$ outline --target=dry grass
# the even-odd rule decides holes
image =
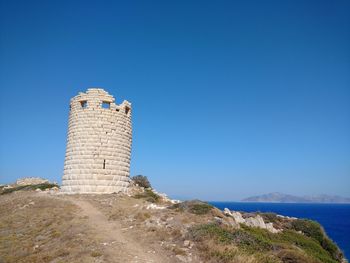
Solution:
[[[0,197],[0,262],[68,262],[92,262],[92,258],[89,251],[99,245],[89,238],[90,233],[84,226],[84,219],[74,216],[78,209],[68,202],[60,200],[53,200],[48,197],[39,197],[34,193],[23,192]]]
[[[92,253],[91,251],[91,256],[94,257],[101,257],[103,254],[101,252],[97,251],[93,251]]]
[[[152,215],[148,212],[138,212],[134,217],[135,220],[142,222],[150,218],[151,216]]]

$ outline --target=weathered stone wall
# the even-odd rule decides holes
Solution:
[[[63,177],[61,191],[69,193],[101,193],[126,192],[129,182],[129,175],[132,137],[131,114],[131,105],[128,101],[124,101],[119,105],[115,104],[115,98],[104,91],[104,89],[88,89],[86,93],[81,93],[71,99],[69,119],[68,135]]]
[[[25,178],[21,178],[17,180],[15,184],[18,185],[33,185],[38,184],[49,183],[49,180],[43,178],[35,177],[27,177]]]

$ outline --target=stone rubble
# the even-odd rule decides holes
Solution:
[[[160,196],[164,202],[169,202],[173,204],[176,204],[181,202],[180,200],[172,199],[168,197],[165,193],[161,193],[155,190],[156,189],[151,189],[154,193]]]
[[[161,210],[167,208],[164,206],[159,206],[155,204],[151,203],[152,204],[147,205],[146,209],[148,210],[151,209],[156,209]]]
[[[39,184],[49,183],[49,180],[43,178],[37,177],[27,177],[25,178],[21,178],[17,180],[15,184],[18,186],[30,185],[34,185]]]

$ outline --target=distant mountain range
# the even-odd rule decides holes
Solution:
[[[285,194],[277,192],[273,192],[275,193],[270,193],[262,195],[249,197],[242,200],[244,202],[264,202],[287,203],[350,203],[350,198],[343,197],[339,196],[324,195],[306,196],[297,196]]]

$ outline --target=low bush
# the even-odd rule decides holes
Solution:
[[[271,249],[272,245],[270,241],[257,234],[254,234],[243,229],[233,229],[225,228],[216,224],[204,224],[206,225],[201,225],[190,230],[190,234],[192,239],[197,240],[209,239],[213,239],[218,242],[225,244],[233,244],[245,250],[257,252],[258,251],[265,251]]]
[[[194,214],[201,215],[206,214],[214,207],[206,203],[202,203],[204,204],[195,204],[190,208],[190,212]]]
[[[310,262],[310,259],[301,251],[294,250],[290,249],[284,249],[286,250],[281,250],[277,255],[282,261],[284,263],[303,263]]]
[[[212,223],[192,227],[189,231],[189,238],[196,242],[201,247],[207,247],[208,251],[205,251],[206,254],[218,260],[218,262],[235,262],[236,257],[235,248],[239,249],[240,253],[245,253],[245,255],[253,255],[258,262],[266,262],[303,263],[313,263],[317,262],[330,263],[342,262],[343,254],[338,254],[339,250],[329,239],[322,238],[324,243],[322,246],[316,239],[292,230],[287,229],[279,233],[275,234],[271,233],[265,229],[250,227],[243,225],[238,229]],[[217,249],[224,246],[226,250]],[[315,228],[312,232],[317,234]]]
[[[241,229],[236,230],[235,233],[236,238],[235,239],[235,243],[249,251],[265,251],[270,250],[273,248],[273,244],[271,238],[271,233],[264,229],[256,228],[249,227],[242,225]]]
[[[284,244],[290,247],[295,246],[303,250],[308,255],[312,258],[316,259],[321,262],[326,263],[330,263],[341,262],[336,259],[332,258],[328,251],[324,249],[318,241],[305,235],[296,232],[292,230],[284,230],[284,231],[276,235],[274,241]]]
[[[303,233],[307,236],[313,238],[319,242],[320,243],[322,242],[324,235],[324,234],[320,225],[316,222],[311,220],[303,219],[297,219],[292,222],[292,228],[297,231],[301,231]]]
[[[138,175],[131,178],[137,185],[138,185],[145,188],[151,188],[151,185],[147,177],[142,175]]]
[[[262,217],[264,219],[265,223],[270,223],[268,222],[274,223],[279,221],[279,219],[276,213],[259,213]]]
[[[55,187],[60,187],[56,184],[46,183],[41,183],[43,184],[30,185],[16,186],[12,188],[1,189],[0,194],[1,195],[8,194],[13,192],[22,190],[27,191],[35,190],[38,189],[42,190],[49,189]]]
[[[205,224],[194,227],[190,229],[189,234],[190,238],[196,241],[203,241],[203,240],[208,238],[212,238],[221,243],[226,243],[228,244],[233,242],[233,235],[228,231],[224,229],[218,225],[213,223],[209,224]]]
[[[331,258],[338,261],[343,258],[343,254],[342,253],[332,240],[329,239],[326,234],[321,225],[314,221],[305,219],[298,219],[294,221],[291,223],[293,230],[300,231],[307,236],[314,239],[315,240],[320,244],[322,248],[329,252]]]
[[[179,211],[185,211],[198,215],[202,215],[206,214],[213,209],[213,206],[205,202],[203,202],[199,200],[190,200],[192,201],[187,201],[176,204],[173,205],[168,208],[173,209],[175,209]]]
[[[150,189],[144,189],[146,190],[142,193],[135,195],[134,198],[140,199],[142,198],[148,201],[148,202],[155,203],[159,202],[161,198],[160,197],[160,196],[155,193]]]
[[[97,251],[92,251],[91,254],[92,257],[101,257],[103,254],[101,252]]]
[[[329,252],[333,259],[337,259],[335,260],[340,261],[342,260],[344,256],[343,254],[335,244],[334,242],[327,237],[325,237],[322,241],[321,246],[326,250]]]

